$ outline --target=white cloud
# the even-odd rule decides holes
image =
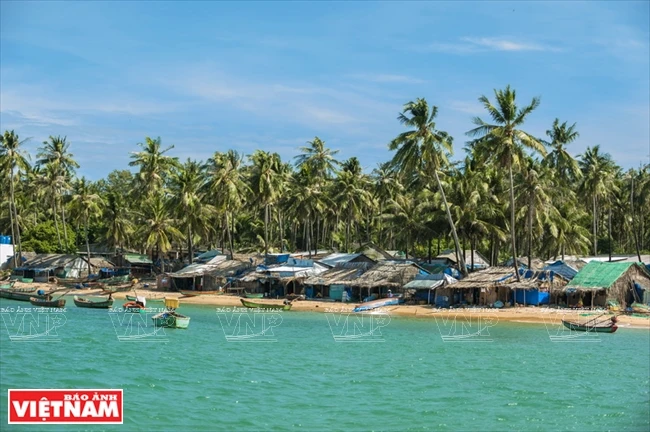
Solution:
[[[484,113],[484,110],[478,102],[472,102],[457,100],[449,102],[448,107],[452,110],[468,114],[474,115],[478,115]]]
[[[487,37],[476,38],[472,37],[462,37],[459,42],[436,42],[424,47],[425,50],[432,51],[462,54],[491,51],[521,52],[526,51],[550,51],[555,52],[562,51],[562,49],[554,46],[507,38]]]

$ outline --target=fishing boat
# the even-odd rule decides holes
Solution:
[[[123,304],[124,312],[139,313],[146,311],[146,298],[139,296],[132,301]]]
[[[249,293],[245,291],[244,292],[243,294],[244,298],[263,298],[265,294],[261,293]]]
[[[105,309],[109,309],[113,304],[114,300],[110,297],[104,301],[92,301],[75,295],[73,299],[76,306],[82,308],[90,308]]]
[[[292,308],[292,303],[284,304],[260,303],[248,301],[243,299],[240,299],[241,302],[245,307],[250,308],[268,309],[288,311]]]
[[[129,282],[130,282],[130,277],[129,273],[124,275],[116,276],[99,280],[102,284],[107,285],[116,285],[123,284]]]
[[[0,297],[14,300],[21,301],[29,302],[31,298],[46,300],[50,300],[51,298],[50,294],[45,294],[42,290],[38,290],[34,288],[24,288],[20,289],[10,289],[0,290]]]
[[[11,281],[7,283],[4,283],[0,284],[0,289],[4,290],[7,289],[12,289],[15,283],[15,281]]]
[[[214,290],[215,291],[192,291],[194,290],[187,291],[183,290],[179,292],[184,296],[187,297],[191,297],[209,295],[214,295],[223,294],[221,293],[223,292]]]
[[[397,305],[403,302],[403,299],[400,297],[389,297],[387,298],[383,298],[362,303],[353,309],[353,312],[361,312],[368,311],[382,307],[386,306]]]
[[[101,286],[102,291],[107,294],[112,294],[118,292],[127,292],[132,290],[133,288],[133,283],[129,283],[127,284],[117,285]]]
[[[165,299],[166,310],[152,317],[153,322],[156,327],[172,328],[187,329],[191,318],[176,312],[180,302],[179,300],[170,298],[171,299]]]
[[[131,301],[136,301],[136,296],[134,296],[126,295],[126,300]]]
[[[593,319],[584,323],[566,320],[562,320],[563,325],[571,330],[578,331],[586,332],[605,333],[614,333],[619,328],[616,324],[617,320],[616,316],[599,321],[596,321],[599,317]]]
[[[61,308],[65,307],[66,301],[65,299],[48,300],[44,299],[39,299],[34,297],[30,297],[30,303],[35,306],[42,307],[57,308]]]
[[[646,314],[650,314],[650,306],[641,303],[637,303],[635,302],[630,305],[632,312],[637,313]]]

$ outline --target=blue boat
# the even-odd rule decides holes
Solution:
[[[403,302],[402,297],[395,297],[383,298],[362,303],[353,309],[353,312],[360,312],[367,311],[386,306],[397,305]]]

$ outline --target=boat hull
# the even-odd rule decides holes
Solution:
[[[190,317],[189,317],[173,312],[166,311],[158,314],[152,317],[153,322],[156,327],[187,329],[189,326],[190,321]]]
[[[397,305],[401,302],[401,298],[397,297],[393,297],[391,298],[384,298],[362,303],[353,309],[353,312],[361,312],[368,311],[382,307],[386,306]]]
[[[61,308],[65,307],[66,301],[65,299],[49,300],[40,299],[32,297],[30,299],[30,303],[35,306],[41,307],[60,308]]]
[[[244,292],[244,296],[245,298],[254,299],[260,299],[264,297],[264,294],[262,293],[250,293]]]
[[[605,326],[591,326],[573,322],[564,320],[562,320],[564,326],[570,329],[570,330],[586,332],[605,333],[614,333],[618,328],[616,324]]]
[[[112,307],[114,301],[113,299],[109,299],[105,301],[95,302],[76,296],[75,295],[73,299],[76,306],[82,308],[108,309]]]
[[[0,290],[0,297],[14,300],[21,301],[29,302],[32,297],[39,300],[49,300],[52,298],[47,294],[43,295],[37,294],[37,290],[32,289],[30,290]]]
[[[222,293],[219,291],[180,291],[181,294],[186,297],[191,297],[209,295],[217,295]]]
[[[275,304],[261,303],[251,302],[243,299],[239,299],[246,308],[263,309],[280,310],[289,311],[293,305],[289,304]]]

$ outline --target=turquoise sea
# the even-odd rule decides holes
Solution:
[[[466,342],[443,341],[442,334],[448,335],[449,324],[434,320],[375,317],[370,321],[350,323],[347,332],[341,330],[345,315],[290,312],[256,316],[210,306],[182,306],[178,311],[192,317],[189,329],[154,333],[145,316],[138,331],[136,315],[133,328],[120,312],[76,308],[69,297],[64,317],[49,338],[60,338],[59,342],[26,342],[9,338],[39,331],[17,327],[18,307],[29,308],[29,303],[0,299],[2,318],[0,334],[0,430],[95,431],[331,430],[552,431],[646,431],[650,429],[650,336],[647,330],[623,328],[613,335],[598,335],[596,342],[552,342],[556,329],[541,325],[496,322],[489,330],[489,336]],[[7,390],[11,388],[111,388],[124,389],[124,424],[107,426],[33,425],[7,425]],[[338,343],[332,335],[353,335],[371,329],[367,339],[340,338]],[[117,336],[144,335],[140,341],[120,341]],[[244,341],[236,336],[256,334],[261,329],[268,331]],[[40,315],[41,331],[46,322]]]

